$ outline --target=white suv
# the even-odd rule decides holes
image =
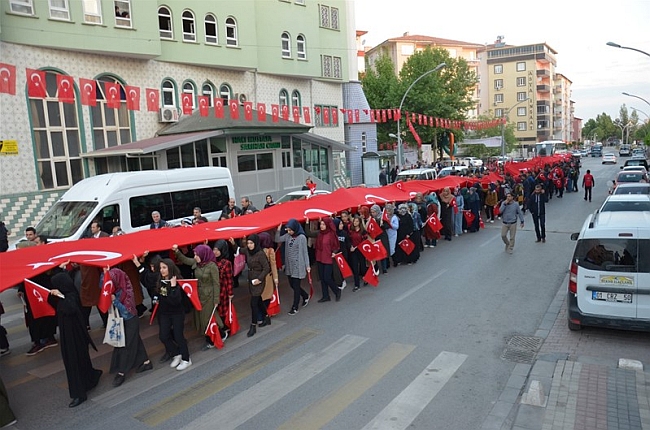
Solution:
[[[603,212],[590,215],[583,226],[581,232],[572,234],[571,239],[577,241],[570,267],[567,307],[569,330],[578,330],[583,326],[599,326],[623,329],[650,331],[650,212]]]
[[[483,166],[483,162],[481,159],[474,157],[466,157],[461,160],[461,161],[469,167],[479,167]]]

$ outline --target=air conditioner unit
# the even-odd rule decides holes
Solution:
[[[246,94],[244,93],[237,93],[239,94],[235,94],[235,100],[236,98],[239,102],[239,103],[243,105],[248,99]]]
[[[177,109],[173,107],[164,107],[160,109],[160,117],[159,122],[164,123],[174,123],[179,121],[179,114]]]

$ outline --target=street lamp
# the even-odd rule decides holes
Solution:
[[[622,46],[619,44],[612,42],[607,42],[606,45],[617,48],[632,50],[643,54],[649,57],[650,57],[650,54],[644,51],[634,48],[630,47]]]
[[[528,101],[528,98],[521,100],[511,107],[505,111],[505,113],[502,117],[501,138],[501,156],[505,158],[505,123],[511,110],[515,108],[518,105],[527,101]]]
[[[629,122],[624,126],[621,125],[620,121],[617,120],[614,124],[621,128],[622,134],[621,139],[621,143],[624,144],[626,143],[625,140],[624,134],[626,129],[632,125],[633,125],[632,122]]]
[[[398,110],[401,116],[402,107],[404,102],[407,95],[411,89],[419,80],[428,75],[435,72],[444,67],[446,67],[446,63],[442,62],[433,69],[426,72],[421,75],[408,87],[401,100]],[[397,161],[400,169],[402,168],[403,162],[403,152],[400,125],[401,127],[401,119],[397,121],[397,134],[396,136],[398,145],[397,150]],[[389,136],[393,137],[392,135]]]
[[[635,111],[639,112],[646,116],[646,118],[650,120],[650,116],[648,114],[641,110],[633,107],[630,108],[634,111]]]
[[[623,95],[639,99],[646,103],[649,107],[650,106],[650,102],[649,102],[645,99],[639,96],[627,93],[628,92],[622,92]]]

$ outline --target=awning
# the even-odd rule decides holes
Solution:
[[[363,156],[362,154],[362,158],[392,158],[396,157],[397,154],[393,151],[389,150],[381,150],[379,151],[372,151],[366,152]]]
[[[161,136],[141,140],[122,145],[102,149],[81,154],[81,157],[90,158],[130,155],[144,155],[153,153],[157,151],[161,151],[193,142],[224,134],[224,130],[213,130],[207,131]]]
[[[317,144],[321,146],[327,147],[331,147],[332,149],[344,151],[354,151],[358,150],[355,147],[345,144],[339,142],[322,136],[316,135],[312,133],[304,133],[293,135],[307,142]]]

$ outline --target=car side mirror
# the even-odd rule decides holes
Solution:
[[[579,235],[579,233],[573,233],[570,235],[570,239],[573,241],[576,241],[578,239]]]

